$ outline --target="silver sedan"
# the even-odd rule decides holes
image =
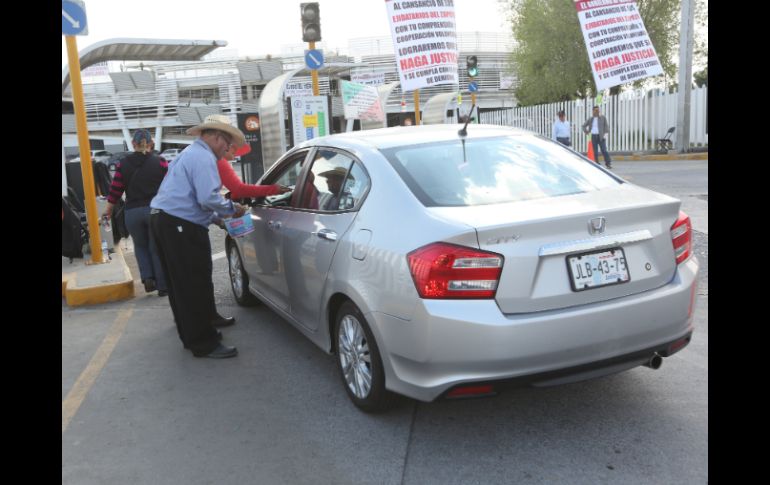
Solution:
[[[527,131],[473,124],[461,135],[456,124],[382,129],[339,134],[310,140],[289,151],[264,174],[260,183],[293,186],[291,193],[256,199],[251,210],[254,232],[226,241],[233,293],[243,306],[261,300],[325,351],[335,354],[344,387],[354,404],[367,412],[387,409],[396,393],[423,401],[493,394],[507,385],[553,385],[606,375],[642,365],[653,368],[690,342],[698,263],[692,253],[692,227],[678,200],[631,184],[568,148]]]

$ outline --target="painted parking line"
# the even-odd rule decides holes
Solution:
[[[92,358],[75,383],[63,401],[62,406],[62,434],[66,430],[71,420],[75,415],[110,356],[123,333],[133,311],[133,304],[130,307],[119,312],[115,321]]]
[[[212,254],[212,261],[214,261],[225,257],[226,255],[225,251],[223,251],[218,253]]]

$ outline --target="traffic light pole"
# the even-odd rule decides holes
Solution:
[[[413,93],[414,104],[415,112],[415,125],[421,125],[420,108],[419,102],[420,98],[419,93],[419,89],[416,89]]]
[[[319,91],[318,69],[311,69],[312,90],[314,96],[319,96],[320,90]],[[310,51],[315,49],[315,43],[316,42],[312,41],[308,43]]]
[[[93,175],[93,168],[90,151],[90,144],[88,135],[80,68],[79,57],[75,35],[65,35],[68,56],[68,60],[77,130],[85,204],[89,235],[89,242],[91,253],[91,262],[97,264],[103,262],[96,204],[95,187]]]

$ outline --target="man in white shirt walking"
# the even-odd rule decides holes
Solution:
[[[558,113],[558,120],[554,122],[552,130],[552,138],[566,146],[571,146],[570,135],[570,123],[565,118],[565,113],[562,109]]]

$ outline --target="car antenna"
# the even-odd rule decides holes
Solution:
[[[470,115],[475,107],[475,103],[473,103],[464,125],[463,128],[458,131],[458,135],[461,140],[463,148],[463,164],[467,164],[466,155],[465,139],[467,136],[467,132],[466,128],[471,119]]]

